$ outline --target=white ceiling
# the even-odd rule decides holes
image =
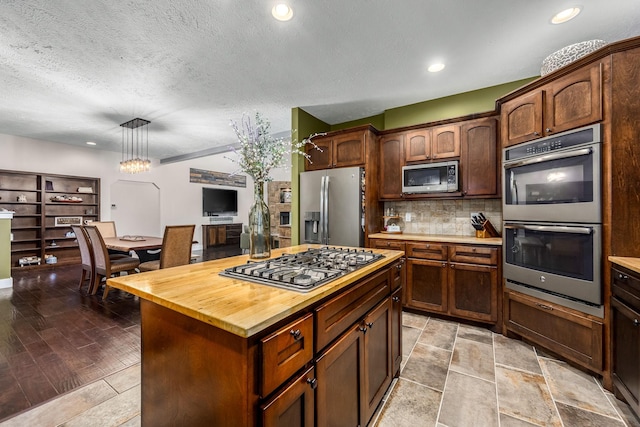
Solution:
[[[291,22],[278,22],[270,16],[275,0],[3,0],[0,4],[0,133],[81,145],[94,140],[98,149],[120,152],[122,139],[119,124],[136,117],[151,120],[149,135],[151,158],[165,158],[233,144],[236,140],[228,122],[258,110],[271,121],[273,133],[290,130],[291,108],[298,106],[331,125],[377,114],[387,109],[539,75],[541,60],[558,49],[583,40],[602,39],[611,42],[640,35],[640,0],[535,0],[289,0],[295,14]],[[554,13],[577,4],[583,7],[581,15],[564,25],[552,25],[549,20]],[[446,70],[432,75],[425,70],[432,61],[445,61]]]

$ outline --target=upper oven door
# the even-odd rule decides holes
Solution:
[[[503,207],[503,216],[505,220],[518,220],[590,223],[601,223],[601,217],[601,147],[598,142],[560,150],[556,150],[504,162]]]

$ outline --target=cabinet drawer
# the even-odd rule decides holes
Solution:
[[[313,314],[309,313],[303,317],[289,324],[261,340],[262,355],[261,360],[262,373],[261,390],[262,396],[266,396],[284,382],[313,358]]]
[[[546,301],[511,291],[505,294],[505,322],[507,329],[581,365],[596,372],[601,372],[603,364],[603,323],[580,314],[580,313]]]
[[[407,242],[406,245],[406,256],[412,258],[426,259],[437,260],[447,260],[447,245],[438,244],[432,243],[411,243]]]
[[[640,279],[624,269],[618,268],[614,268],[611,270],[612,290],[613,295],[633,309],[640,312]]]
[[[456,245],[450,247],[450,261],[475,264],[490,265],[498,265],[498,250],[497,248],[481,246],[474,246]]]
[[[390,293],[389,270],[385,269],[377,273],[363,283],[330,300],[316,309],[316,348],[318,352],[363,316]]]
[[[396,240],[372,239],[370,241],[370,245],[372,248],[405,251],[405,242]]]

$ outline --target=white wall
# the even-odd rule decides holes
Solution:
[[[203,184],[189,183],[189,169],[194,168],[231,173],[237,171],[237,165],[224,156],[232,157],[233,153],[220,154],[186,161],[162,165],[156,160],[152,160],[151,172],[133,175],[120,173],[118,168],[121,154],[97,150],[95,147],[82,147],[9,135],[0,134],[0,169],[94,177],[101,178],[101,220],[111,220],[111,187],[117,180],[125,180],[154,183],[160,190],[160,211],[161,227],[156,234],[161,237],[164,226],[175,224],[196,224],[194,239],[202,244],[201,224],[208,223],[209,219],[202,216],[202,190]],[[253,181],[247,176],[247,188],[225,187],[238,190],[239,213],[234,222],[246,224],[249,210],[253,199]],[[291,180],[290,170],[280,169],[272,172],[274,180]]]

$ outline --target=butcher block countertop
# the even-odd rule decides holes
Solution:
[[[371,239],[382,239],[395,240],[412,241],[431,242],[454,243],[479,245],[500,246],[502,245],[502,238],[477,238],[474,236],[435,235],[431,234],[410,234],[402,233],[398,234],[386,233],[375,233],[368,236]]]
[[[283,319],[311,305],[366,276],[390,264],[405,254],[401,251],[370,249],[386,257],[306,293],[282,289],[271,286],[258,284],[234,278],[222,277],[218,273],[226,268],[244,264],[249,259],[248,255],[226,258],[183,266],[107,279],[109,286],[126,291],[139,297],[242,337],[250,337]],[[272,250],[272,258],[285,254],[301,252],[311,248],[319,248],[321,245],[302,245]]]
[[[640,258],[629,257],[609,256],[608,260],[613,263],[629,269],[637,273],[640,273]]]

